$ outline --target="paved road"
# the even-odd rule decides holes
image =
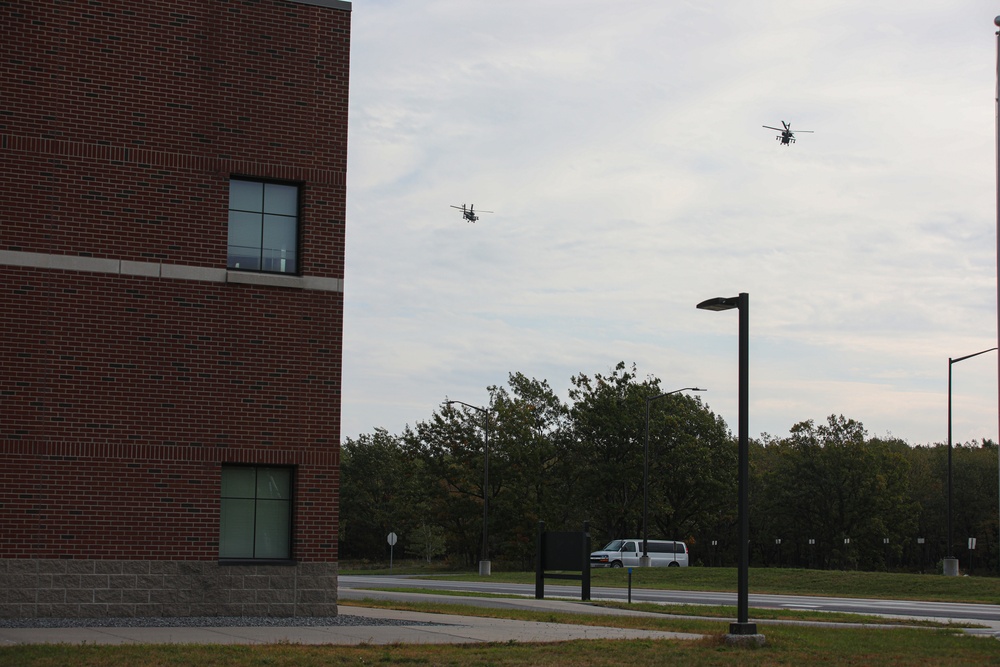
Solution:
[[[754,594],[750,593],[749,600],[750,607],[782,609],[801,609],[934,619],[972,620],[1000,628],[1000,605],[933,602]],[[501,583],[488,580],[467,582],[392,576],[363,576],[341,575],[339,579],[340,595],[344,597],[363,597],[359,588],[418,588],[468,592],[526,596],[534,597],[534,585]],[[645,602],[683,604],[736,605],[736,593],[633,589],[632,602]],[[592,587],[591,596],[594,600],[601,599],[626,601],[628,594],[627,588]],[[547,582],[545,588],[546,596],[580,599],[580,585],[552,585]]]

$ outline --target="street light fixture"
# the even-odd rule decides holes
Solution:
[[[947,485],[948,489],[947,502],[947,535],[946,556],[943,560],[943,574],[947,576],[958,576],[959,572],[958,559],[954,556],[953,549],[952,516],[953,495],[952,470],[952,367],[955,363],[996,350],[997,346],[958,358],[949,358],[948,373],[948,410],[947,433],[948,442],[947,461]]]
[[[749,518],[749,443],[748,430],[749,348],[749,294],[740,292],[737,297],[718,297],[701,302],[696,306],[699,310],[722,311],[737,308],[739,312],[739,374],[738,457],[739,461],[738,486],[738,542],[739,556],[738,579],[738,618],[736,623],[731,623],[729,635],[734,636],[757,635],[756,624],[748,621]]]
[[[645,432],[644,455],[643,484],[643,554],[640,560],[640,567],[650,567],[650,560],[647,549],[648,545],[647,513],[648,511],[648,477],[649,455],[649,415],[651,402],[670,395],[684,391],[695,391],[700,392],[708,390],[695,387],[688,387],[645,398]]]
[[[491,576],[491,564],[488,554],[488,514],[489,478],[489,411],[485,408],[469,404],[462,401],[448,399],[444,402],[449,406],[457,403],[482,413],[485,419],[484,438],[484,475],[483,498],[484,502],[483,515],[483,530],[482,557],[479,563],[479,576]]]

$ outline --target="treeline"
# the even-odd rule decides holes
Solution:
[[[430,417],[395,436],[382,429],[343,441],[341,464],[340,558],[378,560],[388,558],[387,534],[397,533],[394,555],[472,564],[483,558],[484,497],[488,499],[488,557],[498,566],[531,569],[539,520],[550,530],[577,530],[589,520],[595,549],[616,537],[642,537],[647,399],[665,393],[656,377],[639,378],[635,368],[622,363],[607,374],[572,376],[568,405],[558,398],[547,383],[513,372],[505,386],[488,387],[489,403],[476,408],[445,402]],[[862,424],[838,415],[821,424],[808,421],[795,424],[786,437],[765,436],[750,443],[751,560],[753,566],[932,570],[947,553],[947,446],[911,446],[900,439],[869,437]],[[736,563],[737,449],[734,434],[696,395],[679,392],[648,402],[648,518],[649,538],[686,540],[694,564],[730,566]],[[972,443],[953,447],[953,553],[966,571],[970,564],[980,572],[998,569],[998,452],[994,442]],[[486,431],[488,435],[488,486],[484,489]],[[971,563],[966,540],[978,538]]]

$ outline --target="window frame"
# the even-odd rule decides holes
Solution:
[[[296,187],[295,236],[295,271],[279,271],[267,270],[262,268],[254,269],[230,266],[230,222],[229,217],[233,211],[231,190],[228,195],[227,210],[227,255],[226,264],[227,270],[268,275],[289,276],[300,276],[302,268],[302,244],[303,200],[306,189],[304,181],[300,181],[258,177],[244,174],[231,174],[226,182],[228,190],[232,181],[241,181],[260,184],[265,186],[269,184]],[[263,237],[258,248],[259,265],[263,267]],[[262,223],[262,238],[263,236],[263,223],[264,211],[260,211]],[[243,209],[234,209],[241,212]],[[255,213],[257,211],[244,211]]]
[[[220,467],[219,488],[219,530],[218,561],[220,565],[296,565],[295,549],[296,513],[296,494],[297,466],[292,465],[239,463],[222,463]],[[254,532],[252,542],[256,546],[256,520],[258,499],[256,488],[256,472],[266,468],[287,470],[289,474],[288,505],[288,542],[287,546],[288,554],[287,558],[222,557],[222,526],[223,516],[222,501],[228,497],[223,495],[222,486],[222,477],[223,471],[228,468],[254,469],[255,473],[254,512],[255,519],[253,528]]]

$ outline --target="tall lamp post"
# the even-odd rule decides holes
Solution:
[[[488,514],[489,478],[489,412],[486,408],[473,405],[457,400],[445,400],[446,405],[450,406],[457,403],[482,413],[485,419],[484,440],[484,476],[483,497],[484,501],[483,514],[483,530],[482,557],[479,563],[479,576],[491,576],[491,564],[488,554]]]
[[[996,152],[996,161],[997,165],[996,172],[997,183],[996,190],[996,206],[997,210],[996,219],[997,269],[997,323],[998,345],[1000,345],[1000,29],[997,34],[996,83],[996,107],[995,114],[996,128],[995,139],[997,143]],[[994,25],[1000,28],[1000,15],[994,18]],[[1000,355],[998,355],[998,384],[1000,384]],[[998,405],[998,417],[1000,417],[1000,405]],[[1000,446],[998,446],[998,457],[1000,457]],[[1000,488],[1000,477],[998,477],[998,488]],[[1000,467],[998,467],[998,476],[1000,476]],[[1000,393],[997,398],[1000,400]]]
[[[738,462],[739,466],[738,481],[738,531],[739,553],[738,580],[738,618],[736,623],[731,623],[729,636],[737,636],[757,635],[756,624],[748,621],[749,518],[749,442],[748,431],[749,349],[749,295],[744,292],[735,297],[718,297],[701,302],[697,306],[698,310],[723,311],[736,308],[739,312],[739,369]]]
[[[943,560],[943,575],[948,576],[959,576],[959,563],[953,552],[952,512],[953,502],[952,461],[952,367],[955,363],[999,349],[994,347],[958,358],[948,358],[948,404],[947,437],[948,446],[947,459],[947,535],[946,556]]]
[[[642,521],[643,529],[643,554],[640,560],[640,567],[650,567],[650,560],[647,549],[648,545],[647,513],[648,511],[648,478],[649,456],[649,423],[650,403],[661,398],[677,393],[685,391],[694,391],[701,392],[707,390],[694,387],[688,387],[645,398],[645,433],[644,456],[643,483],[643,517]]]

